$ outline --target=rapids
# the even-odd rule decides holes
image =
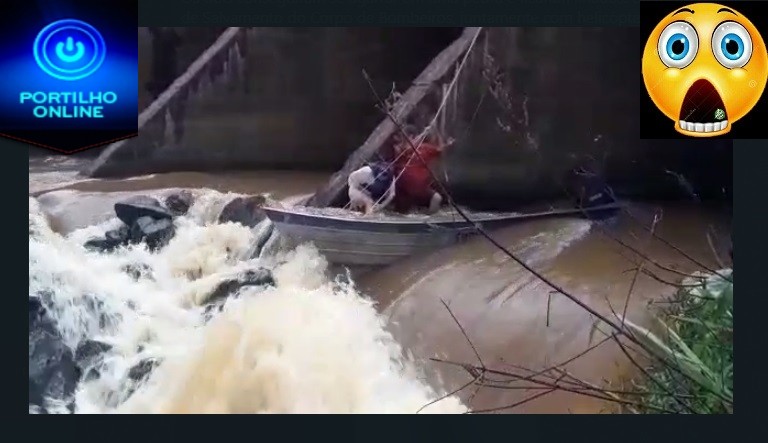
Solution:
[[[385,327],[386,318],[377,312],[371,299],[360,293],[348,279],[329,279],[327,262],[308,245],[272,258],[245,259],[255,236],[254,231],[240,225],[212,223],[229,195],[213,191],[200,191],[187,216],[176,219],[177,234],[166,247],[153,254],[139,244],[108,254],[86,251],[82,243],[117,225],[114,218],[62,235],[51,229],[48,218],[35,198],[29,198],[29,297],[37,297],[55,320],[64,342],[73,351],[86,340],[97,340],[111,347],[90,374],[79,381],[72,399],[47,391],[44,408],[49,413],[84,413],[412,413],[444,394],[424,382],[419,368],[404,352]],[[222,311],[206,323],[198,296],[220,281],[244,269],[261,265],[273,271],[277,287],[264,289],[245,288],[227,300]],[[457,397],[448,397],[423,409],[424,413],[460,413],[468,410]],[[161,362],[147,377],[133,381],[128,373],[139,363],[149,360]],[[148,270],[135,279],[125,271],[127,266],[142,266]]]

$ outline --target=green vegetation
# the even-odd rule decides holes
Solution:
[[[644,376],[634,382],[644,395],[640,396],[643,407],[635,408],[634,412],[655,413],[661,410],[683,413],[733,413],[733,273],[730,268],[714,274],[698,274],[684,280],[675,298],[659,316],[660,327],[656,334],[634,324],[626,322],[631,332],[664,359],[646,370]]]

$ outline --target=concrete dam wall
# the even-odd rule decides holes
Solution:
[[[441,126],[458,142],[444,160],[448,184],[460,199],[523,200],[561,195],[560,179],[569,167],[586,162],[602,170],[620,193],[638,196],[683,196],[678,173],[690,181],[701,195],[730,195],[732,171],[731,142],[726,140],[639,140],[639,116],[641,86],[638,32],[627,28],[485,28],[474,45],[446,107]],[[150,121],[139,136],[104,158],[92,175],[111,176],[174,170],[259,169],[273,168],[338,170],[384,118],[361,72],[365,68],[380,95],[387,96],[393,88],[404,93],[435,56],[461,34],[461,28],[254,28],[232,35],[233,46],[214,52],[196,76],[211,80],[204,86],[168,93],[167,107],[155,112],[165,134],[173,132],[177,136],[151,137]],[[180,73],[217,38],[222,29],[181,28],[178,59]],[[152,75],[154,46],[148,33],[139,29],[140,90]],[[439,83],[419,109],[435,110],[441,98]],[[139,104],[146,107],[153,99],[145,90]],[[183,104],[174,104],[177,96],[184,96]],[[222,69],[207,68],[222,63]]]

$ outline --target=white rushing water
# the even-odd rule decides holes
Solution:
[[[62,236],[52,231],[36,199],[29,201],[29,297],[48,294],[41,299],[56,321],[67,346],[74,350],[85,340],[97,340],[111,345],[93,378],[79,383],[74,396],[75,413],[414,413],[443,394],[426,385],[417,365],[402,356],[402,350],[385,328],[385,318],[377,313],[372,301],[359,293],[352,284],[327,279],[327,262],[311,247],[303,246],[274,258],[245,260],[256,233],[240,224],[213,224],[222,206],[231,196],[205,190],[199,194],[187,216],[176,218],[176,235],[166,247],[154,253],[139,245],[123,248],[109,254],[87,251],[82,243],[119,225],[116,219]],[[222,311],[206,322],[201,301],[219,282],[241,271],[261,267],[272,269],[277,285],[267,288],[247,287],[227,300]],[[449,397],[422,409],[423,413],[459,413],[467,411],[456,397]],[[130,369],[148,358],[162,362],[144,380],[134,383],[128,375]],[[68,399],[48,398],[46,408],[49,412],[65,412]],[[129,266],[146,270],[137,280],[124,270]]]

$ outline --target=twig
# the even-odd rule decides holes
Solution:
[[[477,359],[481,366],[481,367],[485,368],[483,361],[478,351],[472,342],[469,338],[465,330],[461,324],[451,310],[445,301],[441,298],[440,300],[461,331],[463,335],[472,349]]]
[[[476,385],[474,392],[470,395],[466,402],[467,405],[471,405],[471,404],[475,397],[483,386],[478,384],[479,385]]]
[[[660,277],[649,270],[643,269],[642,272],[646,275],[659,282],[667,285],[682,289],[687,288],[692,288],[701,287],[705,286],[705,283],[689,283],[691,284],[683,283],[678,283],[665,280]],[[710,297],[696,296],[694,297],[706,299],[711,299]]]
[[[689,277],[689,274],[669,267],[661,264],[646,254],[640,251],[636,248],[628,244],[619,238],[612,235],[607,232],[603,227],[598,225],[598,230],[604,235],[610,239],[618,244],[634,253],[644,260],[665,271],[671,272],[684,277]]]
[[[630,298],[636,284],[638,276],[643,269],[647,261],[648,260],[643,260],[635,272],[631,281],[625,301],[622,314],[622,321],[621,325],[623,329],[629,304]],[[656,227],[659,219],[659,213],[656,213],[654,216],[651,233],[655,232]],[[651,237],[648,238],[649,242]]]
[[[678,398],[676,394],[672,392],[662,383],[651,374],[633,358],[618,338],[614,336],[614,340],[628,359],[636,367],[650,380],[660,388],[668,395],[684,408],[694,414],[698,413],[688,404],[679,398]]]
[[[549,291],[548,294],[547,304],[546,319],[546,327],[550,327],[550,312],[551,298],[553,291]]]
[[[479,353],[461,324],[445,301],[441,298],[440,300],[460,330],[462,334],[473,351],[481,367],[486,368]],[[483,373],[481,372],[473,375],[474,379],[451,392],[422,406],[416,413],[420,412],[427,407],[442,400],[452,396],[463,390],[469,386],[477,382],[482,377]]]
[[[729,282],[732,282],[732,280],[698,260],[693,257],[675,245],[671,243],[654,232],[653,237],[680,254],[691,262]],[[624,212],[634,221],[641,226],[646,230],[650,229],[645,225],[629,211],[625,210]]]
[[[439,188],[442,193],[447,196],[447,203],[467,222],[473,224],[476,231],[488,241],[527,271],[556,291],[560,293],[595,317],[607,324],[641,348],[649,355],[654,357],[661,362],[666,363],[666,360],[652,349],[631,335],[626,333],[622,327],[609,319],[567,291],[562,287],[534,269],[523,260],[518,257],[497,241],[478,223],[472,221],[466,214],[455,202],[446,188],[435,176],[422,157],[418,149],[403,128],[402,124],[383,106],[383,102],[373,85],[368,75],[364,72],[365,77],[373,94],[378,101],[380,110],[392,121],[396,128],[403,137],[415,156],[427,170],[431,178]],[[482,28],[479,28],[470,45],[459,68],[463,67]],[[460,70],[451,83],[451,87],[455,84]],[[429,126],[431,127],[437,117],[437,113]],[[444,99],[440,109],[445,105]],[[687,377],[695,382],[694,378]]]
[[[604,396],[591,392],[587,389],[577,389],[541,380],[531,379],[509,372],[489,369],[485,369],[484,372],[512,378],[521,381],[527,380],[539,385],[557,390],[559,390],[597,399],[626,405],[645,406],[641,403],[623,399],[619,399],[608,396]],[[434,358],[430,360],[438,362],[461,367],[469,371],[470,369],[465,364]],[[484,383],[481,386],[497,389],[511,389],[506,385],[500,385]],[[674,411],[651,405],[647,405],[648,408],[659,412],[674,413]],[[475,371],[483,371],[479,368],[470,368]],[[497,383],[504,383],[504,381],[497,381]]]
[[[466,388],[471,385],[477,382],[481,375],[482,374],[478,374],[471,380],[465,384],[458,388],[434,400],[433,400],[422,406],[416,411],[416,414],[420,413],[424,409],[433,404],[437,403],[458,393]]]
[[[709,230],[706,234],[707,241],[714,258],[716,262],[717,262],[721,269],[723,269],[727,267],[723,262],[717,251],[717,250],[714,245],[713,242],[712,238],[710,234],[712,230],[712,226],[710,224]]]
[[[564,366],[569,363],[585,355],[598,347],[609,340],[611,336],[609,336],[589,347],[585,350],[566,360],[556,365],[549,368],[549,370],[559,367]]]
[[[603,395],[598,395],[605,390],[586,387],[587,388],[581,389],[558,385],[554,389],[596,399],[629,406],[645,407],[659,412],[670,413],[675,413],[675,411],[651,405],[647,405],[643,403],[636,401],[624,399],[619,396]],[[503,385],[495,385],[483,384],[484,387],[495,389],[509,390],[514,388]],[[536,382],[545,384],[542,386],[528,388],[531,389],[547,389],[547,387],[552,385],[551,383],[541,382]]]
[[[515,403],[508,405],[500,407],[492,408],[477,410],[469,412],[473,414],[480,413],[495,412],[504,410],[511,409],[534,400],[548,394],[554,392],[558,388],[551,388],[546,391],[533,395]]]
[[[619,238],[610,234],[603,226],[596,224],[597,227],[601,234],[602,234],[623,247],[631,251],[650,263],[659,268],[666,271],[680,275],[684,277],[689,277],[689,273],[682,272],[667,266],[661,264],[636,248],[628,244]],[[646,226],[626,209],[621,209],[622,213],[628,214],[628,216],[638,223],[646,230],[651,230]],[[567,196],[572,198],[575,196],[568,189],[563,186],[562,188]],[[660,241],[665,242],[654,232],[652,232],[651,236]],[[578,207],[584,215],[588,214],[586,210],[583,206]],[[638,239],[634,234],[630,233],[634,239]],[[612,197],[616,200],[618,199],[611,193]]]

